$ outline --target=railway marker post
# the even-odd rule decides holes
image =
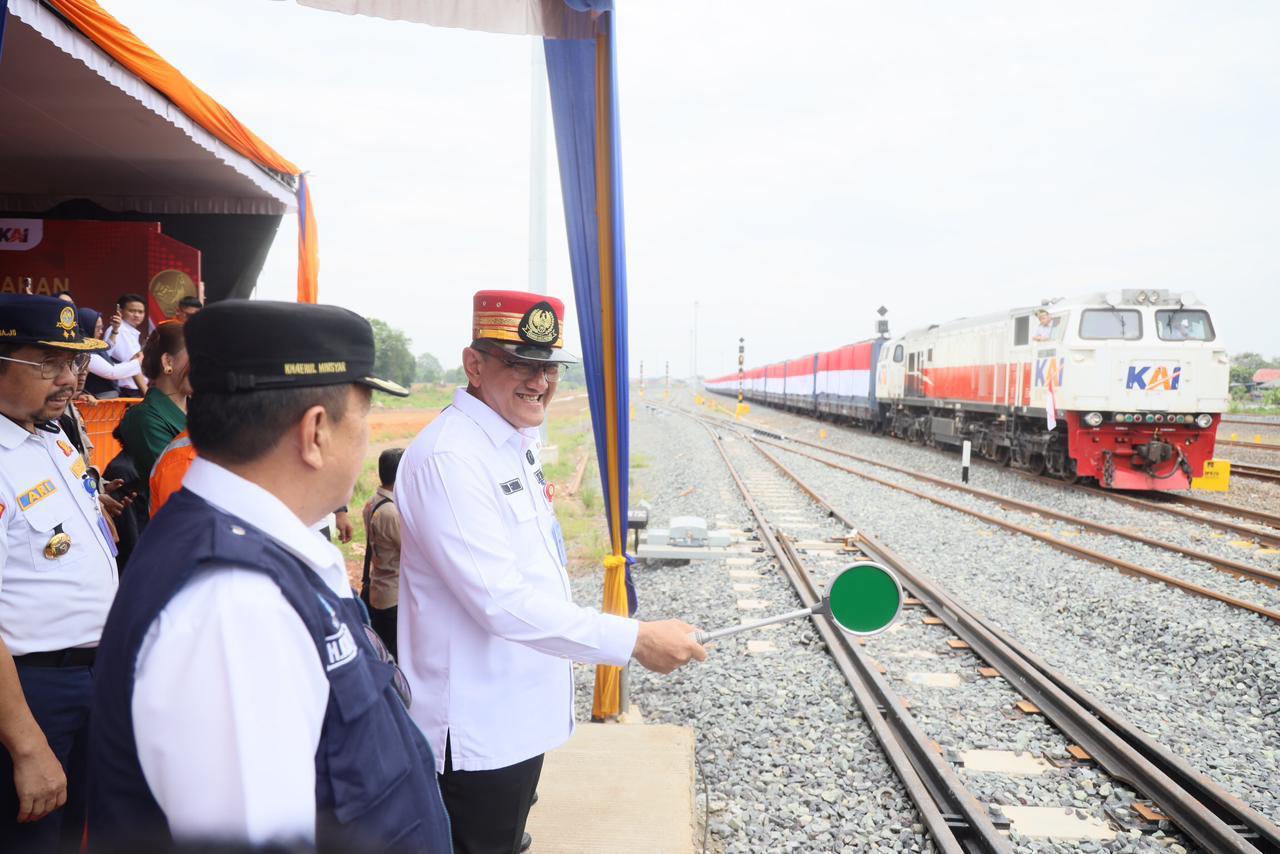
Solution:
[[[965,440],[962,445],[962,482],[968,485],[969,479],[971,456],[971,441]]]
[[[887,568],[873,562],[859,562],[844,569],[833,578],[821,599],[812,606],[755,621],[712,631],[700,631],[693,634],[692,638],[701,644],[747,631],[811,615],[823,615],[845,633],[861,637],[877,634],[889,628],[896,620],[901,610],[903,597],[901,586],[895,574]]]
[[[744,402],[744,394],[743,390],[744,382],[744,338],[740,337],[738,351],[738,380],[737,403],[735,410],[735,420],[740,420],[745,413],[749,411],[749,407]]]

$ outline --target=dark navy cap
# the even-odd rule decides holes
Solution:
[[[185,338],[190,361],[190,381],[195,392],[238,392],[357,383],[398,396],[407,396],[409,391],[396,383],[373,376],[375,346],[372,328],[367,320],[354,312],[336,306],[236,299],[211,304],[185,322]]]
[[[0,344],[33,345],[79,351],[93,351],[106,349],[109,345],[104,341],[86,336],[79,324],[76,307],[72,304],[54,297],[13,294],[0,294]],[[88,336],[92,335],[93,330],[88,330]]]

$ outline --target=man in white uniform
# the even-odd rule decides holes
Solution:
[[[49,851],[78,844],[83,833],[85,813],[84,755],[87,738],[95,653],[118,583],[114,547],[85,461],[56,424],[77,389],[78,376],[91,351],[105,349],[105,342],[82,336],[74,306],[55,297],[0,295],[0,744],[0,851]]]
[[[522,292],[483,291],[474,295],[473,342],[462,354],[469,387],[457,391],[453,404],[418,436],[401,459],[394,496],[402,519],[399,642],[400,657],[415,698],[411,713],[432,746],[458,854],[513,854],[525,841],[524,827],[545,752],[568,740],[574,728],[572,661],[623,666],[632,656],[646,668],[666,673],[707,653],[688,636],[696,629],[680,620],[641,622],[577,606],[571,600],[563,539],[538,456],[538,433],[565,363],[574,360],[562,351],[563,304],[557,299]]]

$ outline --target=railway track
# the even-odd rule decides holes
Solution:
[[[1280,829],[1128,723],[1125,719],[959,603],[871,537],[858,534],[857,545],[866,556],[896,570],[909,594],[908,604],[927,609],[971,651],[989,665],[1072,742],[1081,755],[1097,762],[1108,774],[1137,788],[1194,843],[1214,852],[1280,852]],[[976,802],[947,760],[937,751],[863,650],[820,618],[814,624],[852,690],[887,757],[901,777],[939,851],[1010,851],[1011,846],[987,810]],[[820,598],[820,587],[785,531],[766,517],[716,431],[727,425],[676,409],[706,428],[754,519],[761,538],[802,602],[810,606]],[[745,442],[828,516],[852,531],[858,527],[757,440],[744,435]]]
[[[1280,482],[1280,468],[1232,462],[1231,471],[1232,475],[1271,482]]]
[[[1178,492],[1125,493],[1077,483],[1069,484],[1049,475],[1038,475],[1028,471],[1011,468],[979,458],[972,461],[977,465],[1005,468],[1009,471],[1037,482],[1065,489],[1082,489],[1094,495],[1137,508],[1174,515],[1250,539],[1269,546],[1280,547],[1280,514],[1270,513]],[[1212,517],[1190,512],[1174,505],[1191,508],[1218,515]],[[1223,518],[1224,516],[1247,520],[1263,527],[1258,527]],[[1233,474],[1237,467],[1233,462]]]
[[[1266,418],[1229,415],[1224,415],[1221,420],[1223,423],[1238,424],[1245,424],[1259,426],[1266,426],[1280,428],[1280,419],[1270,420]]]
[[[1218,438],[1214,441],[1216,446],[1221,446],[1236,447],[1256,450],[1280,452],[1280,443],[1268,442],[1259,442]]]
[[[798,445],[815,449],[823,453],[902,474],[917,480],[992,502],[1004,508],[1054,519],[1069,525],[1100,534],[1119,537],[1175,553],[1202,562],[1213,569],[1233,576],[1273,587],[1280,587],[1280,573],[1097,522],[916,471],[774,432],[763,443],[896,490],[904,492],[1008,530],[1031,537],[1067,553],[1122,572],[1146,578],[1249,611],[1276,622],[1280,622],[1280,611],[1188,581],[1182,578],[1046,534],[1037,530],[877,476],[789,446]],[[725,429],[740,430],[747,429],[731,422],[721,422]],[[775,440],[786,440],[787,444],[780,444]]]
[[[1131,501],[1168,512],[1175,509],[1165,505],[1176,504],[1199,509],[1207,512],[1247,519],[1261,524],[1275,532],[1280,532],[1280,515],[1268,513],[1182,493],[1161,492],[1148,494],[1145,498],[1112,492],[1090,487],[1084,487],[1114,500]],[[1275,543],[1276,534],[1214,518],[1199,516],[1193,513],[1190,518],[1195,518],[1207,525],[1220,527],[1225,530],[1237,531],[1246,536],[1256,536]]]

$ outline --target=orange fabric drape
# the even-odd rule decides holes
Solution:
[[[605,576],[602,609],[607,613],[630,616],[625,582],[627,562],[625,557],[626,515],[620,504],[620,478],[628,476],[620,468],[617,386],[607,378],[615,377],[619,346],[618,331],[613,324],[616,265],[612,194],[612,147],[609,136],[612,125],[612,75],[609,37],[607,30],[596,37],[596,103],[595,170],[596,180],[601,306],[606,406],[606,440],[610,482],[615,486],[608,495],[612,553],[604,557]],[[593,699],[593,719],[602,720],[627,711],[621,707],[621,668],[599,664],[596,671]]]
[[[262,167],[298,177],[299,237],[298,301],[315,302],[318,291],[318,233],[309,191],[300,169],[281,155],[244,125],[229,111],[187,78],[93,0],[48,0],[52,6],[87,37],[128,70],[164,95],[189,117],[234,150]]]

